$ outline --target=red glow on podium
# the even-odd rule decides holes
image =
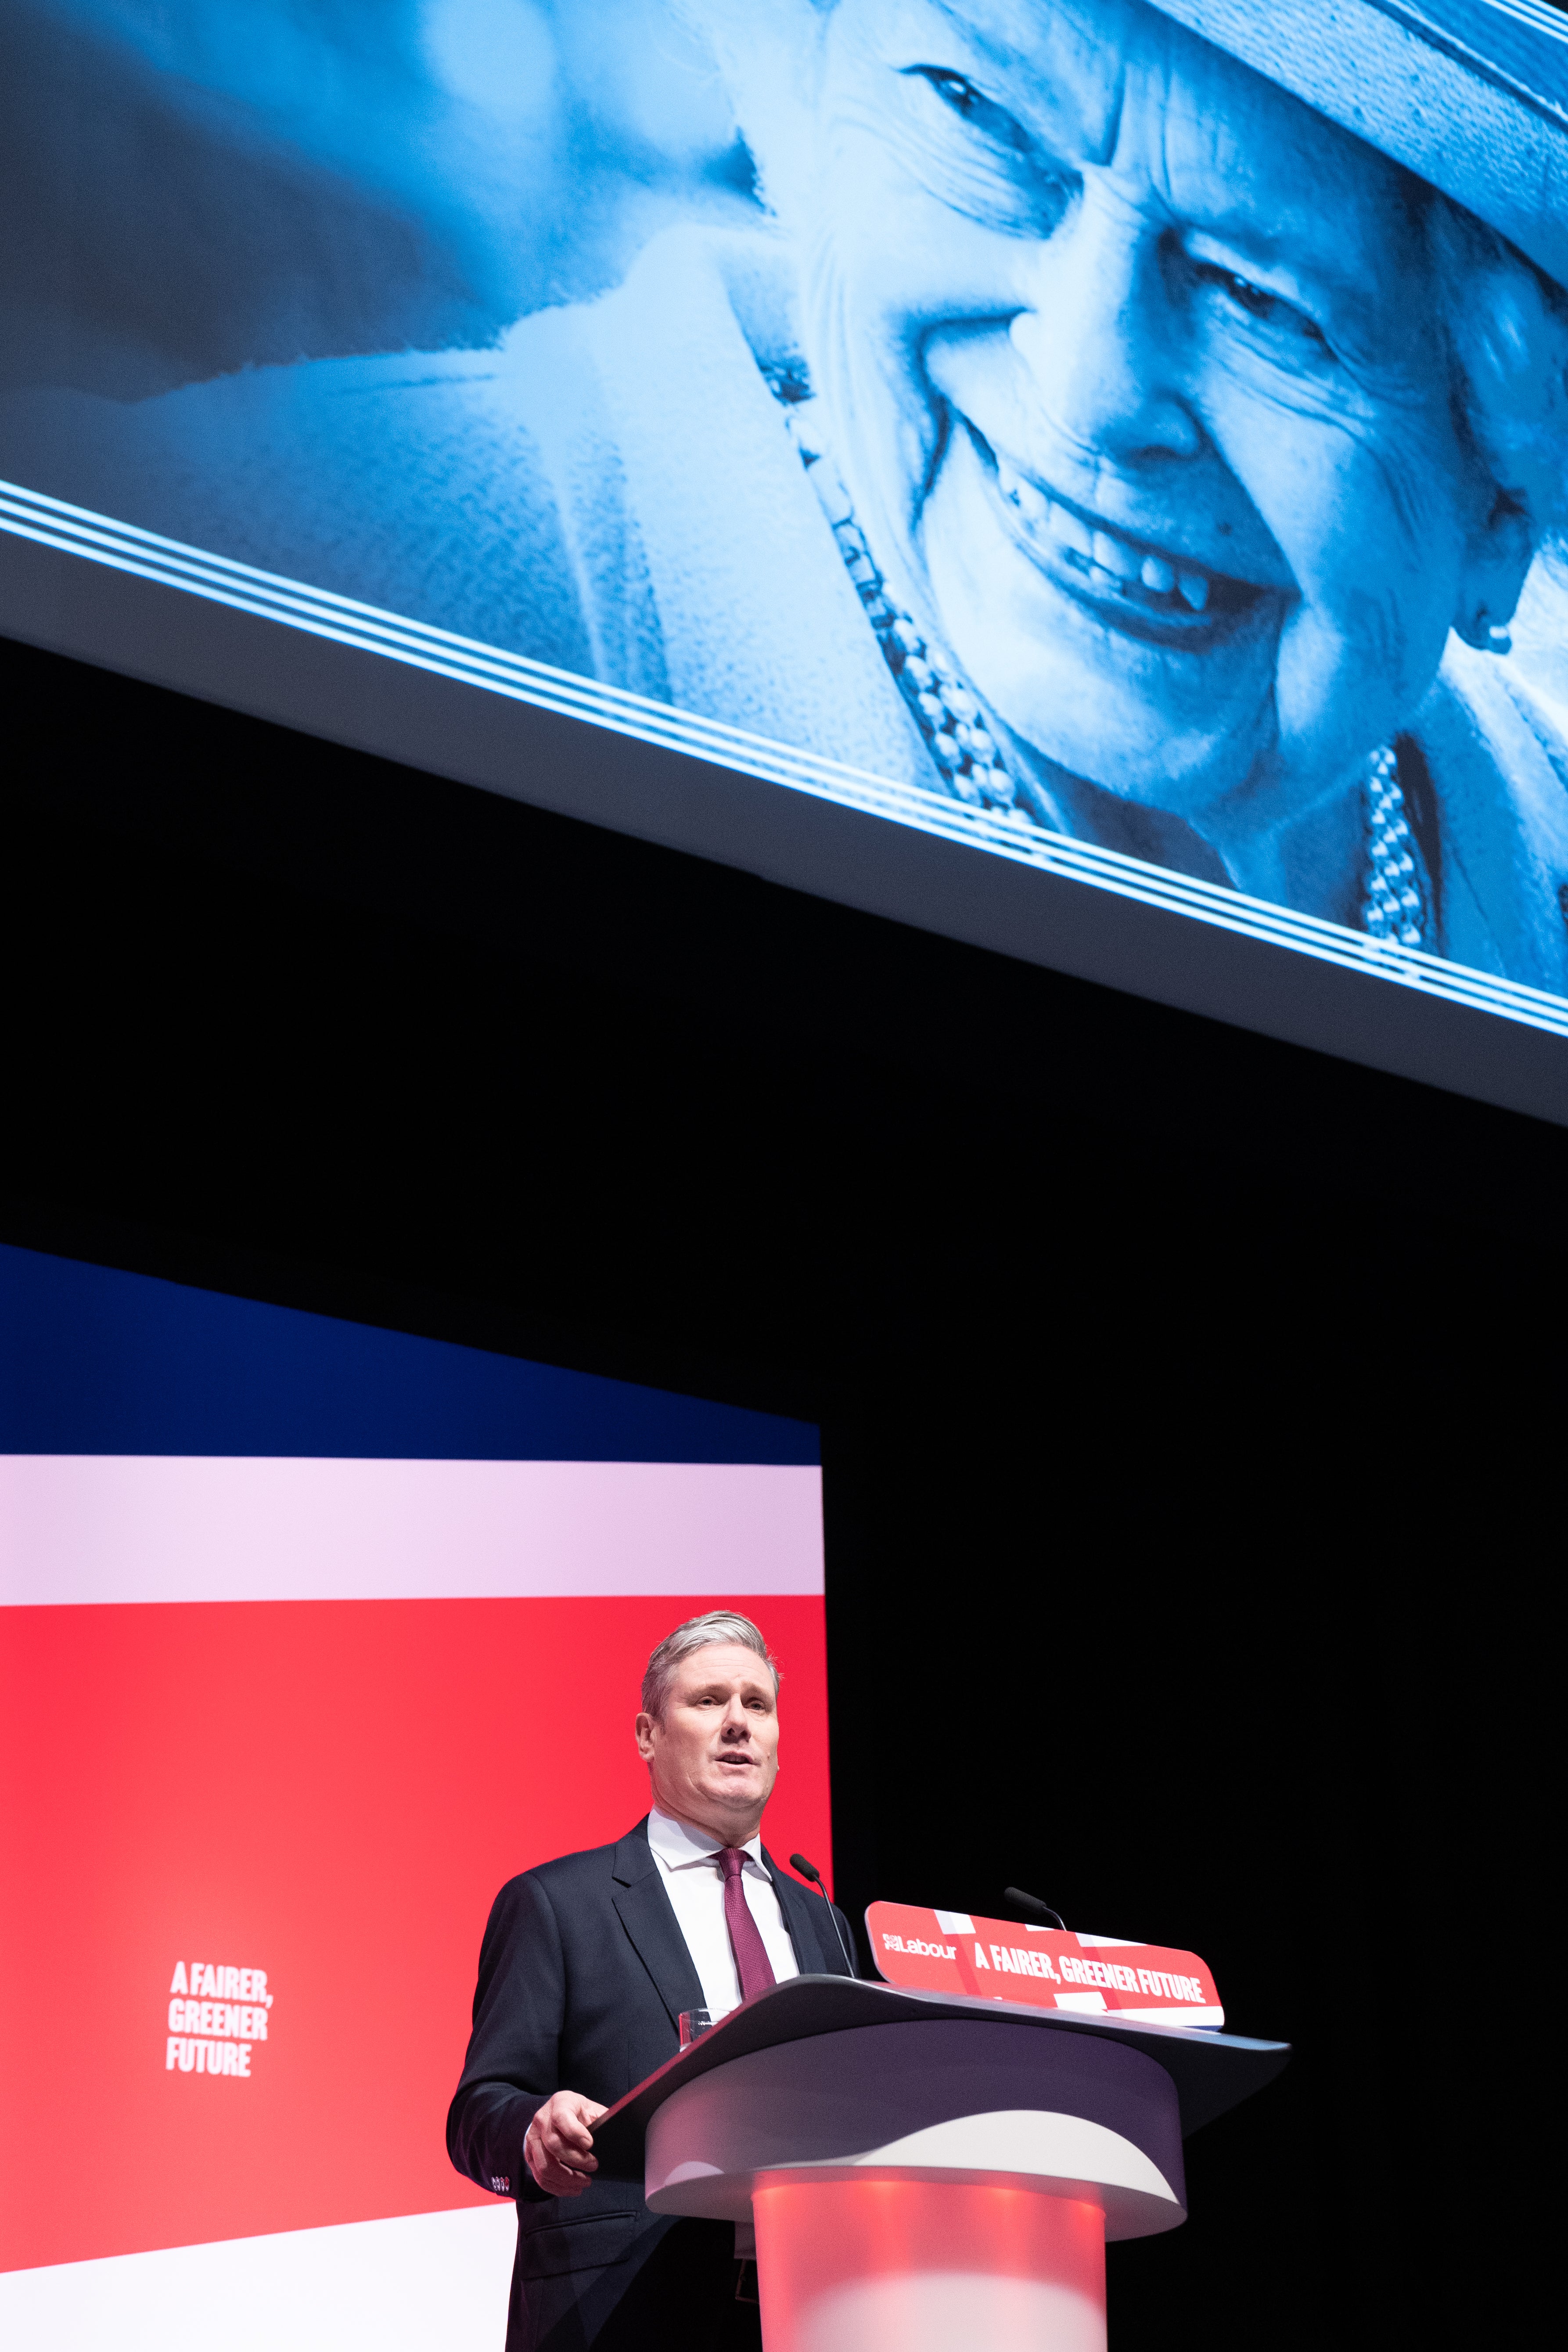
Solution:
[[[773,2174],[753,2191],[759,2288],[767,2352],[932,2352],[965,2338],[994,2352],[1106,2352],[1104,2216],[1093,2204],[1014,2187],[908,2178],[802,2178]]]

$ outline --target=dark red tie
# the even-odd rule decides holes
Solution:
[[[724,1878],[724,1906],[726,1922],[737,1967],[742,2001],[777,1981],[761,1934],[747,1902],[742,1877],[746,1857],[742,1848],[722,1848],[717,1854]]]

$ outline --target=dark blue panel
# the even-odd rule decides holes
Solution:
[[[39,1254],[0,1246],[0,1452],[816,1464],[818,1433],[810,1424]]]

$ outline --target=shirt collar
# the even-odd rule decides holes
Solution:
[[[721,1849],[722,1842],[653,1807],[650,1811],[647,1826],[648,1843],[655,1854],[670,1870],[712,1862]],[[765,1872],[761,1857],[760,1832],[742,1848],[750,1864]]]

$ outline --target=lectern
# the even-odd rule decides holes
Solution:
[[[739,2252],[755,2254],[765,2352],[1105,2352],[1105,2242],[1172,2229],[1186,2218],[1182,2137],[1263,2086],[1287,2063],[1288,2046],[1193,2029],[1127,2024],[827,1976],[791,1979],[752,1998],[611,2109],[594,2128],[601,2177],[640,2178],[654,2211],[733,2221]]]

